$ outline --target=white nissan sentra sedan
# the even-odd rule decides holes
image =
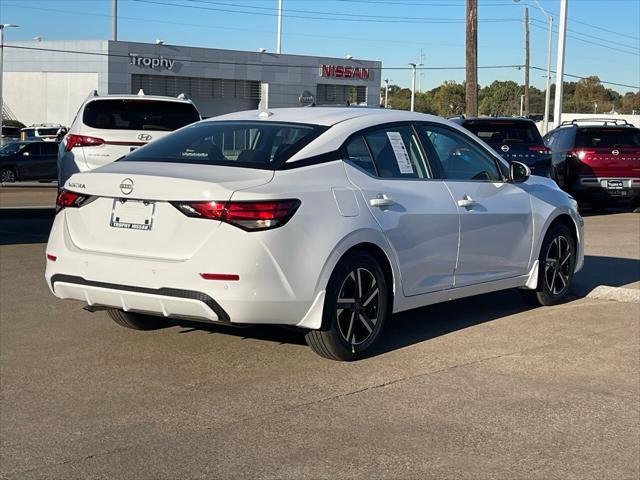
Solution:
[[[47,247],[46,281],[56,297],[82,300],[89,310],[105,310],[120,325],[143,330],[161,327],[171,317],[229,324],[279,324],[305,328],[307,342],[316,353],[332,359],[353,360],[370,354],[392,313],[444,301],[515,287],[544,306],[554,304],[566,297],[574,274],[583,266],[583,223],[574,200],[547,178],[532,176],[526,166],[515,161],[510,166],[483,142],[455,124],[435,116],[388,110],[349,108],[294,108],[235,113],[192,124],[91,172],[74,174],[66,183],[57,200],[58,210]]]

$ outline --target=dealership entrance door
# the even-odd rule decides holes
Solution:
[[[260,82],[248,80],[222,79],[170,76],[133,74],[131,80],[131,94],[137,94],[141,88],[148,95],[157,95],[175,97],[182,94],[193,101],[203,117],[209,117],[239,111],[257,109],[260,101]]]

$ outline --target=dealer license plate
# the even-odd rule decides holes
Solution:
[[[623,187],[623,181],[621,180],[607,180],[607,188],[616,190],[624,188]]]
[[[147,231],[151,230],[153,223],[155,208],[155,202],[151,201],[147,201],[124,199],[114,199],[110,223],[110,227]]]

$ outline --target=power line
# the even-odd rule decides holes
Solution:
[[[595,42],[571,35],[567,34],[567,37],[589,44],[601,47],[635,56],[640,56],[640,53],[625,50],[607,45],[601,43]],[[531,25],[542,30],[547,30],[547,28],[540,26],[536,24]],[[557,33],[556,29],[553,31]]]
[[[203,64],[229,65],[238,66],[254,66],[284,68],[305,68],[318,69],[319,65],[297,64],[286,64],[259,62],[242,62],[223,60],[210,60],[176,57],[171,59],[176,61]],[[130,59],[129,54],[122,54],[63,49],[4,44],[4,48],[22,50],[72,54],[96,56],[122,58]],[[439,66],[435,67],[419,67],[418,70],[462,70],[466,68],[465,66]],[[496,65],[480,66],[477,68],[488,69],[519,69],[524,67],[520,64],[512,65]],[[413,68],[408,66],[396,67],[385,67],[367,66],[371,70],[410,70]]]
[[[204,64],[229,65],[240,66],[254,66],[284,68],[307,68],[318,69],[318,65],[296,65],[253,62],[241,62],[209,60],[203,60],[188,58],[175,58],[176,61]],[[11,49],[33,51],[38,51],[106,57],[126,58],[129,59],[130,55],[99,52],[94,52],[51,48],[22,46],[5,44],[4,48]],[[417,67],[417,70],[429,71],[448,70],[464,70],[466,66],[437,66],[435,67]],[[513,65],[494,65],[478,66],[477,69],[520,69],[525,66],[521,64],[515,64]],[[369,66],[369,70],[394,70],[392,71],[412,70],[411,66],[393,67],[379,67]],[[636,89],[640,89],[640,86],[613,82],[600,79],[600,83]],[[564,73],[565,75],[573,78],[584,79],[588,77]],[[535,70],[546,71],[546,68],[531,66],[530,68]]]
[[[293,14],[283,13],[283,17],[294,18],[298,18],[306,20],[312,19],[317,20],[365,23],[411,24],[452,24],[465,23],[465,19],[455,18],[438,18],[430,19],[426,18],[420,19],[405,17],[359,18],[347,18]],[[254,12],[214,7],[207,7],[200,5],[195,5],[179,4],[154,0],[130,0],[135,2],[174,7],[198,9],[202,10],[262,16],[277,17],[278,13],[260,12]],[[484,19],[479,21],[487,23],[519,22],[521,19],[515,19],[497,18],[495,19]],[[249,8],[244,5],[239,8]],[[211,4],[208,1],[203,3]],[[323,12],[322,15],[328,15]]]
[[[640,85],[632,85],[613,82],[599,79],[600,83],[636,89],[640,89]],[[590,78],[588,77],[564,73],[564,75],[572,78],[583,79]],[[546,72],[546,68],[531,66],[530,69],[538,70]],[[554,74],[557,73],[553,70],[550,71]]]
[[[277,33],[271,30],[264,30],[208,24],[208,25],[201,24],[137,17],[119,15],[117,19],[141,22],[154,23],[194,27],[212,30],[227,30],[271,34]],[[415,41],[394,40],[378,38],[369,38],[315,34],[292,32],[288,32],[287,35],[314,38],[339,39],[367,42],[371,42],[385,44],[416,45]],[[106,14],[94,13],[56,9],[41,7],[32,7],[24,5],[18,5],[5,3],[4,5],[8,7],[59,13],[67,15],[74,15],[89,16],[105,18],[112,18],[111,14]],[[439,46],[463,48],[465,44],[438,43],[430,42],[424,46],[433,47]],[[481,43],[480,47],[487,48],[514,49],[520,48],[506,45],[482,45]],[[94,0],[97,1],[105,1],[103,0]]]
[[[579,31],[571,29],[567,29],[567,31],[577,35],[604,42],[610,43],[614,45],[630,48],[633,48],[633,46],[630,46],[629,43],[624,43],[618,42],[605,38],[583,33]],[[538,19],[533,18],[531,21],[536,22],[542,25],[547,25],[547,22],[545,20],[544,22]],[[557,30],[553,30],[557,33]]]

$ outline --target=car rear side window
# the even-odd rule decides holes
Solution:
[[[357,136],[348,143],[346,147],[347,156],[347,160],[372,175],[377,175],[376,169],[368,148],[364,139],[362,136]]]
[[[398,126],[369,131],[364,134],[364,138],[374,161],[378,176],[384,178],[431,178],[428,170],[417,138],[411,126]]]
[[[464,127],[489,144],[532,144],[543,145],[542,138],[538,130],[532,122],[516,121],[484,121],[478,122],[470,121],[464,123]]]
[[[579,128],[576,133],[575,147],[578,148],[636,148],[640,147],[640,130],[635,128],[624,127],[622,128]]]
[[[119,161],[139,161],[223,165],[275,170],[324,131],[327,127],[300,124],[265,122],[220,122],[211,121],[199,123],[166,136],[130,153]]]
[[[200,120],[198,112],[192,104],[180,102],[133,99],[103,99],[90,101],[85,107],[83,114],[83,123],[89,127],[98,129],[172,131]]]

